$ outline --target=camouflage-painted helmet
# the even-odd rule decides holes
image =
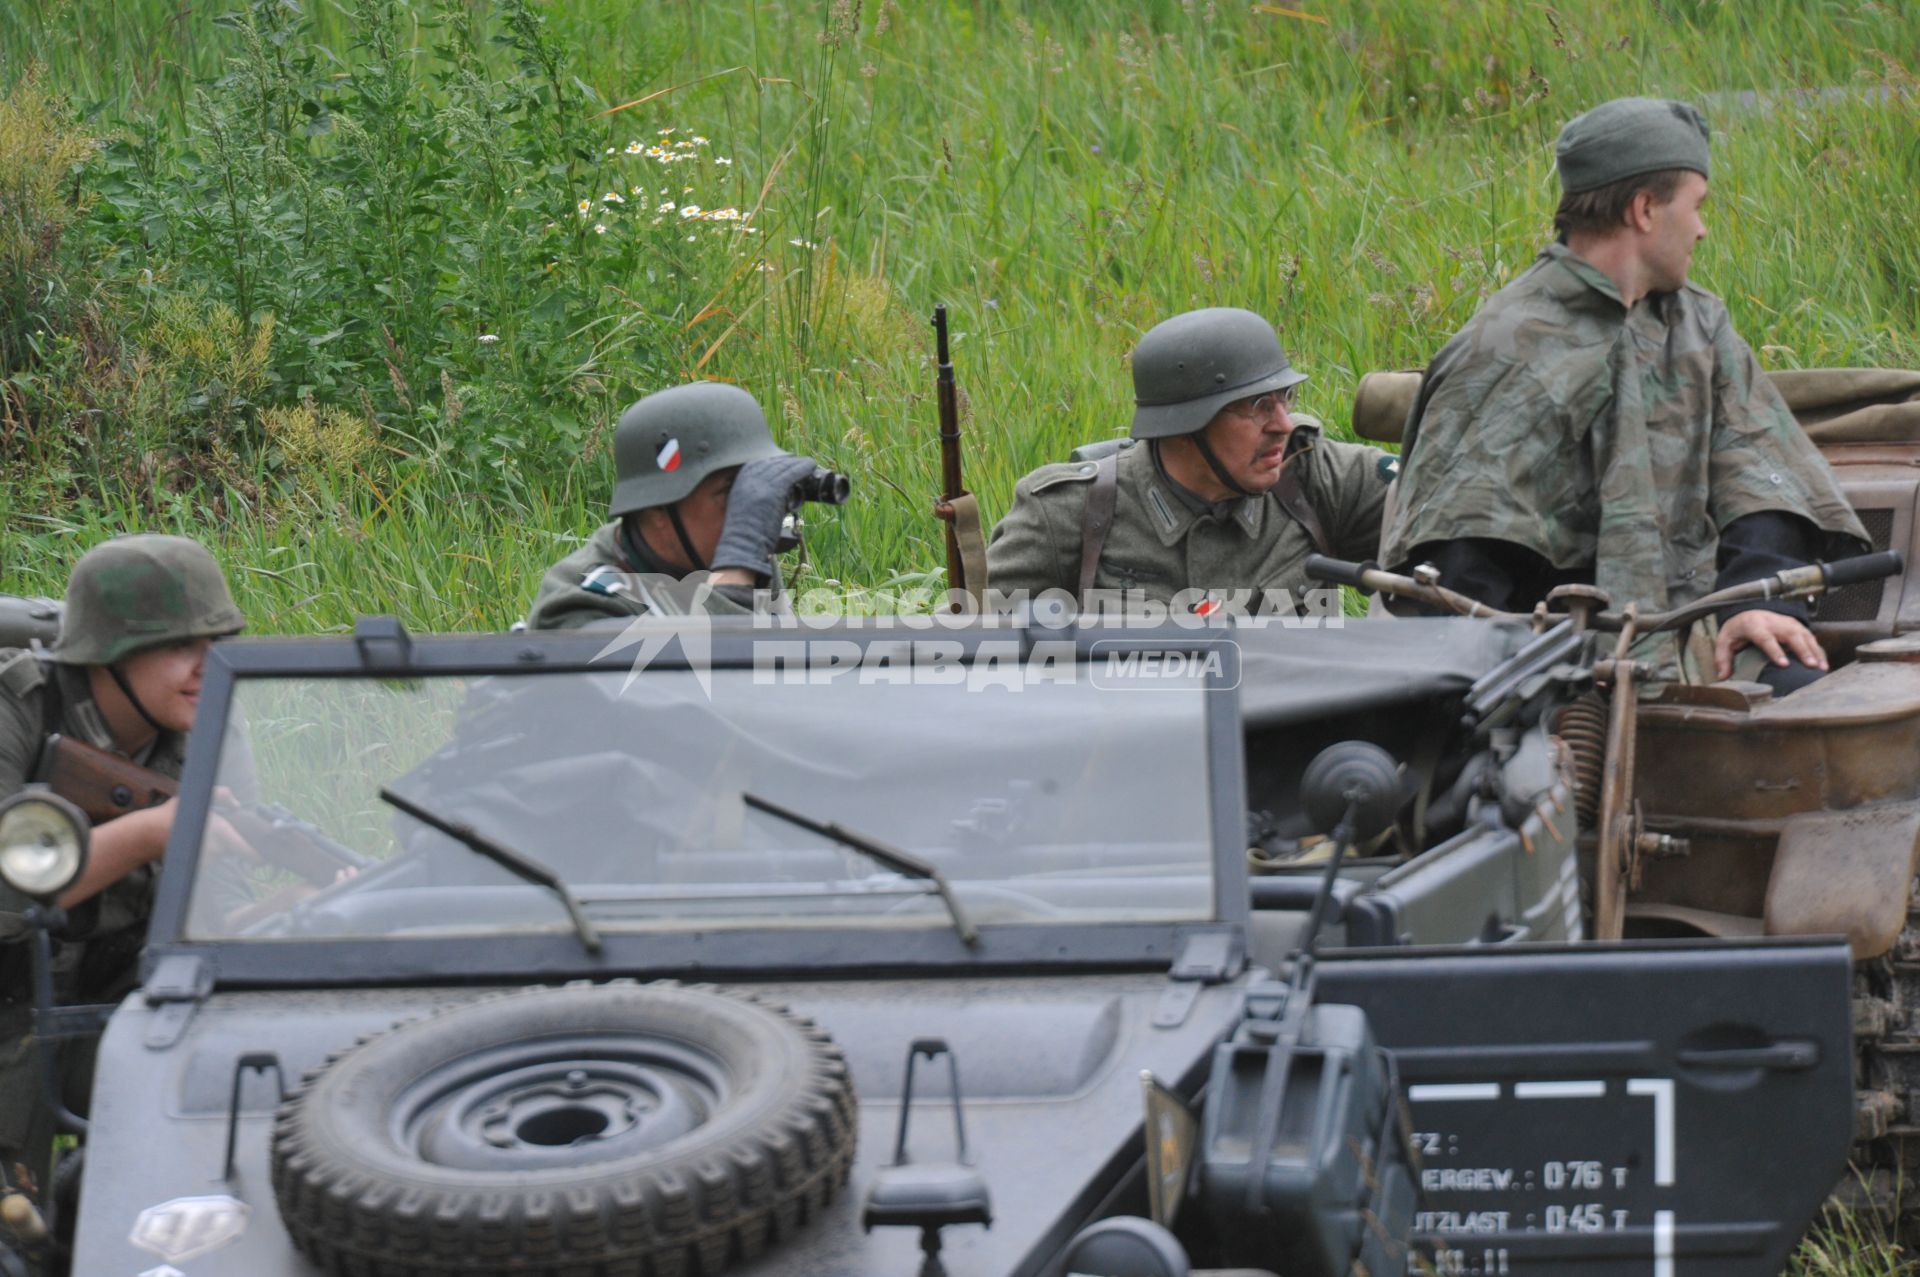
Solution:
[[[1226,404],[1299,384],[1307,376],[1292,367],[1271,325],[1256,313],[1236,308],[1207,308],[1179,314],[1149,329],[1136,346],[1131,360],[1137,407],[1130,434],[1137,440],[1189,435],[1203,428]]]
[[[614,435],[616,480],[609,513],[614,517],[680,501],[711,473],[784,453],[774,442],[766,417],[755,399],[743,389],[722,383],[696,382],[659,391],[632,404],[621,416]]]
[[[60,631],[49,651],[54,660],[73,665],[111,665],[141,651],[199,637],[216,637],[236,633],[244,627],[244,618],[234,603],[220,568],[207,549],[189,538],[156,534],[136,534],[114,538],[93,547],[76,562],[68,582]]]

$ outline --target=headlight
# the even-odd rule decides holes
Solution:
[[[46,790],[30,789],[0,802],[0,880],[25,895],[46,901],[56,897],[79,877],[85,865],[89,828],[87,818],[70,802]]]

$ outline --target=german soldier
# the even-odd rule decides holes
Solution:
[[[0,799],[18,793],[33,776],[48,736],[65,734],[177,780],[198,700],[207,651],[213,639],[238,632],[245,624],[217,564],[205,547],[182,537],[141,534],[107,540],[81,556],[70,577],[58,634],[49,650],[0,649]],[[57,936],[54,976],[56,1001],[109,1001],[129,988],[151,904],[157,865],[172,829],[175,799],[104,822],[92,832],[84,871],[56,902],[67,911],[67,928]],[[30,1043],[31,1004],[25,911],[32,903],[0,883],[0,1155],[10,1176],[23,1161],[34,1178],[44,1173],[51,1138],[51,1116],[41,1102]],[[69,1059],[69,1089],[84,1093],[85,1059]]]
[[[611,618],[703,612],[718,614],[750,612],[757,592],[780,588],[775,558],[784,520],[820,467],[777,446],[761,408],[748,392],[727,384],[699,382],[659,391],[632,404],[619,419],[614,438],[616,477],[609,522],[600,527],[584,547],[556,563],[545,573],[528,619],[529,629],[571,628]]]
[[[1199,595],[1198,611],[1221,594],[1298,594],[1311,586],[1302,563],[1315,550],[1345,558],[1372,558],[1377,546],[1392,457],[1374,448],[1326,440],[1315,425],[1297,421],[1292,412],[1296,389],[1307,377],[1291,365],[1270,323],[1242,309],[1212,308],[1183,313],[1158,324],[1142,337],[1131,356],[1136,405],[1130,433],[1133,444],[1094,460],[1047,465],[1019,480],[1012,508],[995,529],[988,553],[990,585],[998,595],[1068,590],[1086,605],[1090,591],[1110,591],[1164,605]]]
[[[1855,552],[1865,541],[1860,523],[1716,297],[1686,281],[1693,249],[1706,230],[1699,211],[1708,191],[1709,132],[1702,114],[1685,103],[1631,97],[1606,103],[1569,122],[1555,146],[1563,194],[1555,219],[1558,237],[1521,276],[1493,297],[1430,365],[1404,435],[1405,474],[1381,558],[1392,566],[1433,562],[1445,585],[1503,610],[1525,610],[1559,583],[1597,583],[1617,605],[1663,610],[1788,567]],[[1731,608],[1721,616],[1711,658],[1714,678],[1730,677],[1735,653],[1749,645],[1767,661],[1742,661],[1781,694],[1814,679],[1827,666],[1802,602],[1770,602]]]

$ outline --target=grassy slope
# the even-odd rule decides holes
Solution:
[[[1884,3],[1638,1],[1542,8],[1379,0],[1329,7],[1326,23],[1226,4],[868,6],[842,48],[821,43],[834,12],[812,3],[634,5],[596,0],[553,10],[584,78],[615,102],[740,66],[611,119],[612,144],[674,125],[700,130],[737,159],[722,199],[748,206],[772,173],[762,224],[774,271],[698,282],[719,304],[681,334],[680,365],[743,382],[771,407],[785,442],[855,476],[858,505],[814,520],[814,577],[867,587],[938,567],[936,526],[923,514],[936,477],[923,315],[936,298],[954,306],[958,363],[971,406],[967,473],[990,515],[1003,510],[1017,475],[1084,440],[1123,430],[1130,396],[1124,355],[1144,326],[1197,304],[1244,304],[1274,317],[1296,361],[1314,373],[1307,405],[1340,424],[1355,380],[1369,368],[1418,366],[1489,292],[1526,263],[1544,237],[1554,196],[1549,142],[1564,117],[1607,96],[1841,86],[1862,91],[1811,110],[1718,108],[1712,233],[1695,266],[1771,365],[1920,364],[1920,236],[1910,192],[1920,185],[1920,105],[1909,95],[1920,11]],[[491,498],[473,476],[399,467],[386,493],[361,480],[214,532],[261,629],[330,629],[377,609],[434,629],[499,625],[519,614],[539,568],[590,527],[610,467],[596,456],[505,459],[563,477],[534,499]],[[216,65],[220,37],[207,21],[158,0],[0,15],[0,47],[36,54],[77,101],[153,110],[179,127],[189,78]],[[75,547],[138,516],[122,494],[55,512],[11,512],[0,587],[55,592]],[[176,500],[161,519],[199,533],[204,503]]]

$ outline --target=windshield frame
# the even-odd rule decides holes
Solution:
[[[174,953],[204,958],[221,986],[317,985],[727,974],[731,976],[872,971],[899,973],[1006,968],[1167,969],[1194,935],[1225,932],[1232,952],[1243,952],[1249,904],[1244,861],[1244,779],[1239,706],[1240,657],[1229,629],[1068,627],[1044,629],[988,619],[924,630],[887,629],[868,621],[787,631],[744,617],[701,619],[712,669],[753,669],[755,640],[806,637],[869,645],[937,641],[958,645],[963,660],[999,659],[1051,642],[1062,657],[1070,651],[1084,678],[1112,651],[1219,653],[1204,664],[1203,706],[1211,830],[1212,918],[1174,922],[1000,923],[980,926],[979,943],[969,947],[946,925],[878,933],[859,926],[608,933],[603,951],[589,955],[571,931],[475,936],[257,940],[188,938],[186,914],[236,682],[250,678],[366,678],[625,671],[633,665],[633,645],[609,653],[610,641],[656,630],[652,621],[621,629],[488,635],[406,636],[388,621],[339,637],[232,639],[211,647],[175,820],[156,894],[142,971]],[[674,638],[646,668],[683,671],[694,668]],[[656,625],[668,637],[686,623]]]

